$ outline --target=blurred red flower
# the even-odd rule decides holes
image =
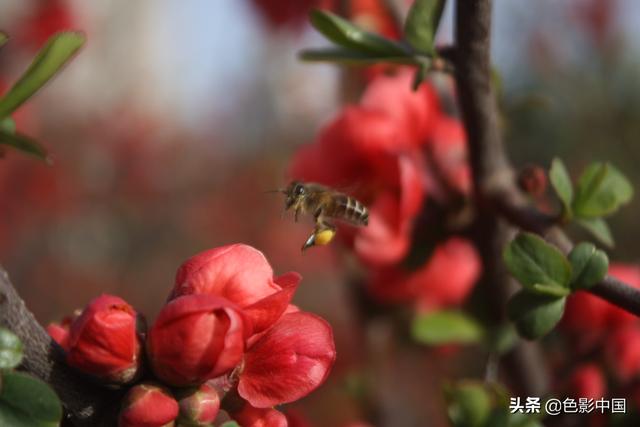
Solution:
[[[178,415],[178,404],[168,391],[161,387],[152,384],[145,383],[136,385],[129,390],[125,396],[123,406],[119,414],[118,423],[118,427],[161,427],[171,425]]]
[[[22,46],[28,49],[39,49],[47,40],[51,36],[56,33],[61,31],[74,29],[75,24],[72,13],[70,2],[65,0],[38,0],[28,2],[31,9],[27,18],[20,22],[16,30],[15,38]]]
[[[272,269],[265,257],[261,252],[247,245],[235,244],[217,248],[203,252],[187,260],[179,269],[176,276],[175,285],[170,298],[192,294],[208,294],[225,298],[243,309],[243,313],[250,319],[254,334],[261,332],[275,323],[285,311],[301,279],[299,273],[291,272],[275,277]]]
[[[256,336],[249,344],[239,376],[238,393],[255,408],[266,408],[300,399],[315,389],[325,381],[335,360],[336,354],[331,326],[321,318],[310,313],[296,312],[285,315],[270,329],[260,336]]]
[[[181,296],[167,303],[160,312],[147,337],[147,351],[151,366],[157,377],[169,384],[176,386],[198,385],[207,380],[226,373],[231,370],[241,361],[244,349],[245,339],[250,330],[250,325],[243,317],[240,308],[226,299],[212,295],[200,294]]]
[[[108,295],[101,295],[90,302],[79,317],[71,324],[68,341],[67,363],[75,368],[109,382],[120,383],[127,383],[135,378],[140,366],[140,354],[141,348],[136,329],[136,313],[130,305],[120,298]]]

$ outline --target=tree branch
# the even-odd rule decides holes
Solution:
[[[24,350],[23,369],[52,386],[65,407],[69,422],[78,427],[108,425],[113,425],[113,421],[108,417],[114,412],[110,406],[118,401],[114,396],[116,392],[106,390],[92,383],[81,374],[68,367],[64,361],[64,350],[52,340],[28,309],[13,287],[5,270],[0,267],[0,324],[13,332],[22,340]]]
[[[515,186],[515,177],[505,152],[498,123],[498,111],[495,97],[492,89],[490,56],[491,0],[477,0],[469,1],[457,0],[456,5],[456,46],[452,56],[455,66],[455,74],[458,99],[467,134],[470,160],[474,185],[474,196],[477,208],[476,233],[475,239],[481,253],[484,269],[482,285],[486,287],[486,292],[501,309],[492,311],[495,322],[506,322],[504,308],[508,299],[514,293],[514,288],[502,262],[502,250],[512,233],[495,208],[496,194],[520,194],[511,192],[510,188]],[[545,364],[537,344],[529,345],[521,344],[505,358],[505,368],[509,370],[509,378],[517,393],[532,396],[540,396],[545,394],[548,384]]]

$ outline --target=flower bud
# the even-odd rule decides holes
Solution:
[[[256,408],[246,402],[236,411],[230,411],[229,415],[243,427],[288,427],[287,417],[282,413],[272,408]]]
[[[207,383],[203,383],[199,388],[189,392],[179,400],[179,405],[180,411],[178,421],[180,425],[196,427],[204,426],[208,426],[213,423],[217,416],[220,408],[220,398],[215,388]]]
[[[132,307],[120,298],[108,295],[102,295],[89,303],[82,313],[70,326],[68,344],[67,363],[80,370],[108,382],[121,384],[129,382],[135,378],[139,370],[140,364],[140,346],[136,329],[136,313]]]
[[[147,383],[143,383],[132,387],[124,398],[124,403],[119,415],[118,424],[119,427],[172,427],[179,411],[178,404],[168,391],[158,386]]]
[[[203,294],[194,294],[176,298],[165,305],[148,334],[147,347],[150,364],[156,376],[168,384],[180,387],[185,386],[197,385],[228,372],[240,362],[244,351],[245,333],[245,321],[238,307],[224,298]]]
[[[569,387],[569,392],[571,396],[578,398],[599,399],[605,396],[606,390],[606,383],[601,369],[595,364],[590,363],[588,364],[583,364],[574,370],[570,378]]]

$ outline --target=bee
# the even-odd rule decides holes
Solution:
[[[356,226],[368,226],[369,210],[360,202],[354,198],[330,188],[314,183],[305,183],[293,180],[286,189],[280,190],[285,196],[285,211],[293,210],[296,223],[300,214],[312,214],[315,221],[315,227],[313,232],[303,245],[302,251],[314,245],[325,245],[331,242],[336,232],[336,227],[332,220],[338,220]]]

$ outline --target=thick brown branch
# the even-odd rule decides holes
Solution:
[[[41,327],[11,284],[7,273],[0,267],[0,325],[9,329],[19,336],[24,346],[24,358],[22,368],[52,386],[61,400],[69,416],[69,420],[73,425],[81,427],[89,426],[112,425],[106,421],[106,416],[111,411],[108,405],[114,401],[112,393],[93,384],[63,363],[64,352],[49,336],[45,330]]]

